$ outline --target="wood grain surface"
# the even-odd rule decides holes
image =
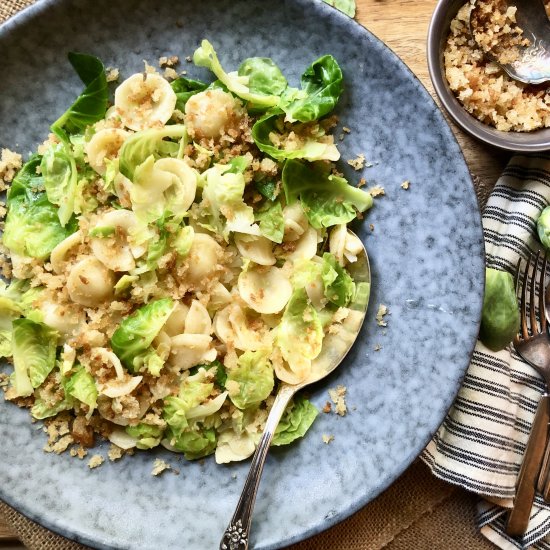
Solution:
[[[431,94],[435,96],[429,77],[426,58],[426,40],[430,18],[436,4],[436,0],[357,0],[357,12],[356,19],[383,41],[401,58],[418,77]],[[464,134],[451,123],[454,132],[461,146],[475,183],[476,190],[480,204],[484,204],[491,189],[501,172],[509,156],[481,144]],[[14,532],[0,519],[0,548],[24,548],[16,542]]]

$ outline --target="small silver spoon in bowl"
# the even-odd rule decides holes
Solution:
[[[475,0],[473,9],[470,14],[470,27],[475,41],[487,57],[501,66],[506,73],[514,79],[527,84],[541,84],[550,80],[550,20],[546,13],[543,0]],[[492,20],[484,8],[495,4],[501,6],[514,6],[518,9],[515,14],[517,28],[523,30],[521,34],[516,34],[521,40],[510,45],[500,44],[501,50],[488,45],[483,39]],[[511,37],[509,32],[506,37]],[[526,44],[522,43],[525,38]]]
[[[253,509],[266,457],[277,426],[290,400],[297,391],[326,377],[341,363],[351,348],[359,333],[365,317],[370,292],[371,274],[367,252],[363,245],[363,250],[358,256],[357,262],[349,264],[347,268],[356,285],[355,297],[348,306],[349,314],[341,325],[341,329],[335,334],[330,333],[325,336],[320,354],[312,363],[312,369],[308,378],[297,384],[281,383],[267,420],[266,425],[253,457],[248,475],[235,511],[220,543],[220,550],[244,550],[248,548]]]

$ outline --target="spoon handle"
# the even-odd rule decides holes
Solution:
[[[220,550],[247,550],[249,545],[250,528],[255,500],[268,451],[277,426],[286,407],[298,388],[294,386],[282,384],[278,392],[266,422],[265,428],[253,457],[248,475],[239,500],[231,521],[225,531],[220,544]]]

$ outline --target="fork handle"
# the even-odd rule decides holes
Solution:
[[[516,486],[516,494],[513,507],[508,517],[506,525],[506,533],[512,536],[519,536],[524,534],[527,528],[535,495],[537,478],[539,474],[543,457],[545,451],[549,419],[549,409],[548,394],[544,394],[539,402],[521,466]]]

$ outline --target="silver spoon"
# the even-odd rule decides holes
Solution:
[[[541,84],[550,80],[550,21],[546,13],[543,0],[504,0],[475,0],[474,6],[470,14],[470,25],[474,38],[486,56],[500,65],[506,73],[514,79],[527,84]],[[483,14],[482,6],[494,3],[517,7],[516,20],[518,27],[524,31],[521,37],[529,40],[529,45],[521,45],[513,46],[515,52],[509,60],[499,63],[499,56],[493,49],[489,49],[481,40],[485,26],[491,20]],[[510,48],[507,48],[507,53],[510,54]]]
[[[359,333],[365,317],[370,291],[371,274],[367,252],[363,246],[363,252],[358,256],[358,260],[347,267],[356,284],[356,294],[349,307],[350,313],[342,324],[342,329],[336,334],[326,334],[320,355],[313,361],[311,373],[307,379],[296,385],[281,383],[279,389],[267,420],[266,425],[253,457],[248,475],[232,519],[225,531],[220,544],[220,550],[247,550],[249,543],[250,529],[254,504],[268,450],[280,419],[290,400],[298,390],[322,379],[335,370],[349,352]]]

